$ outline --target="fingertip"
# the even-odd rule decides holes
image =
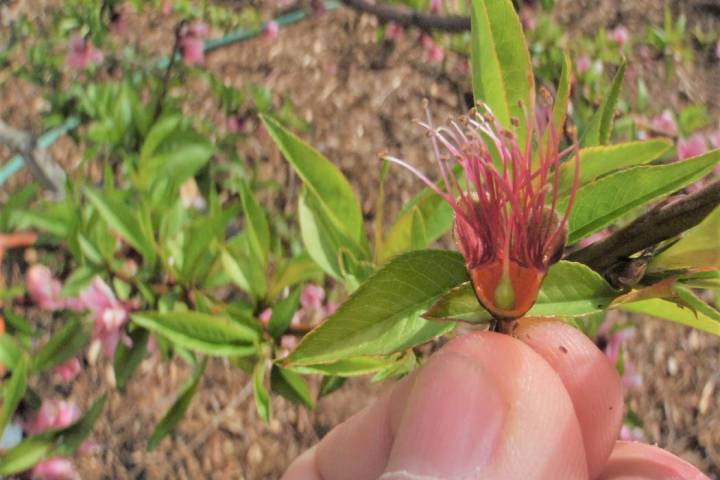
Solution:
[[[615,446],[598,480],[665,480],[669,479],[688,480],[709,480],[709,477],[692,465],[678,457],[660,448],[643,443],[618,441]]]
[[[559,321],[533,318],[525,318],[517,321],[511,334],[529,346],[544,358],[551,367],[557,372],[570,396],[581,428],[590,478],[594,478],[599,473],[613,449],[622,422],[623,410],[623,391],[621,382],[615,368],[607,358],[587,336],[575,328]]]

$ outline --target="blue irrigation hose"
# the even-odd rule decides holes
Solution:
[[[229,33],[221,37],[207,40],[204,45],[204,52],[209,53],[220,48],[236,43],[242,42],[260,35],[266,31],[268,23],[266,22],[258,28],[249,29],[243,28]],[[46,149],[53,145],[59,138],[79,125],[79,119],[71,116],[60,126],[50,130],[40,136],[37,141],[37,146],[41,148]],[[0,187],[11,177],[26,165],[23,156],[18,154],[11,159],[8,163],[0,167]],[[303,10],[295,10],[273,19],[280,26],[286,26],[301,21],[309,15]],[[335,0],[327,0],[325,4],[325,10],[330,11],[339,7],[339,2]],[[166,57],[158,60],[157,66],[164,69],[170,60]]]

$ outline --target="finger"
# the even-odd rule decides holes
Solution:
[[[605,356],[586,335],[574,328],[561,322],[536,319],[521,319],[512,330],[512,335],[521,340],[542,356],[545,360],[559,375],[570,397],[581,428],[590,478],[595,478],[603,468],[615,444],[622,423],[623,409],[623,394],[621,382],[614,367]]]
[[[415,379],[415,373],[394,385],[376,402],[333,429],[318,445],[315,464],[321,478],[327,480],[341,479],[356,480],[375,480],[381,475],[387,462],[396,430],[403,412],[405,401]]]
[[[505,479],[510,478],[533,479],[588,478],[580,428],[570,398],[558,375],[543,358],[525,344],[506,335],[484,332],[458,338],[452,341],[420,371],[407,400],[406,409],[399,426],[384,479],[394,479],[424,477],[449,479],[463,478]]]
[[[295,459],[280,480],[322,480],[322,478],[316,467],[316,447],[313,447],[305,452]]]
[[[678,480],[709,480],[709,478],[692,465],[662,449],[642,443],[618,441],[598,480],[665,480],[669,479]]]

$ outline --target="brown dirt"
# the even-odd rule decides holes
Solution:
[[[218,51],[209,58],[209,68],[239,86],[248,81],[262,81],[277,93],[291,96],[299,114],[313,126],[304,137],[337,163],[352,181],[369,219],[372,215],[378,176],[377,152],[386,149],[416,164],[426,164],[429,158],[426,140],[411,120],[422,115],[422,98],[429,98],[438,119],[462,112],[462,91],[469,84],[454,57],[449,60],[448,74],[424,62],[424,56],[411,34],[389,53],[374,42],[374,20],[339,10],[282,30],[279,40],[269,45],[260,38]],[[320,401],[314,412],[307,412],[278,398],[273,400],[274,418],[267,426],[256,416],[247,376],[220,360],[212,360],[185,420],[154,452],[145,452],[146,438],[191,372],[179,360],[166,365],[156,354],[144,363],[124,394],[114,392],[94,435],[99,451],[77,460],[82,478],[155,478],[277,479],[292,458],[322,437],[327,431],[376,397],[381,387],[362,379],[351,380],[343,389]],[[629,393],[630,406],[642,417],[647,438],[699,466],[716,478],[720,478],[720,339],[658,320],[637,319],[641,328],[627,351],[645,380],[641,389]],[[602,25],[613,25],[621,20],[636,31],[661,18],[663,0],[628,2],[605,0],[601,2],[563,0],[560,16],[573,32],[590,32]],[[720,70],[717,63],[698,62],[685,74],[691,81],[671,90],[661,78],[659,62],[642,65],[659,111],[699,98],[717,114],[720,101],[717,81]],[[0,116],[20,127],[37,130],[42,103],[26,108],[28,99],[39,99],[36,90],[9,79],[0,91]],[[69,392],[46,385],[56,396],[70,395],[84,406],[109,383],[110,365],[101,359],[97,367],[84,373]],[[390,195],[387,214],[390,218],[420,186],[410,175],[393,168],[387,188]],[[247,148],[261,161],[261,176],[276,178],[286,186],[287,169],[279,163],[267,139],[261,138]],[[201,85],[194,104],[205,113],[212,108]],[[78,158],[68,141],[56,147],[59,156]],[[691,24],[710,21],[703,11],[690,9]]]

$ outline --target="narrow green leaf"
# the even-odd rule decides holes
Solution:
[[[166,338],[180,347],[214,356],[235,355],[239,356],[250,355],[256,351],[252,343],[259,339],[259,333],[249,327],[220,316],[188,311],[181,311],[163,313],[148,311],[133,314],[131,318],[133,322]]]
[[[164,116],[156,122],[146,136],[140,151],[140,155],[142,159],[150,158],[158,149],[160,145],[177,131],[183,118],[179,115],[172,115],[170,116]]]
[[[240,184],[240,194],[247,222],[246,225],[249,235],[249,241],[253,251],[258,258],[262,259],[263,270],[267,265],[270,247],[270,231],[265,213],[247,184],[243,180]]]
[[[0,335],[0,365],[1,365],[10,370],[14,370],[22,354],[22,350],[14,338],[8,334]]]
[[[274,119],[262,114],[261,118],[265,127],[287,160],[293,167],[301,178],[306,188],[310,190],[317,199],[323,214],[329,218],[335,228],[343,232],[351,239],[361,244],[366,243],[362,213],[360,206],[348,181],[338,168],[321,154],[295,135],[287,130]]]
[[[201,363],[197,365],[191,378],[180,391],[173,404],[156,426],[148,441],[148,450],[151,451],[157,447],[162,439],[175,429],[177,425],[182,419],[187,411],[194,396],[207,364],[207,357],[205,357]]]
[[[608,175],[584,186],[578,190],[574,206],[569,218],[569,245],[600,230],[625,214],[655,199],[678,190],[708,174],[720,160],[720,150],[715,150],[706,154],[680,162],[666,165],[639,166]],[[568,205],[566,200],[561,209]]]
[[[695,295],[691,289],[681,285],[677,284],[673,286],[673,290],[678,298],[680,303],[705,316],[715,321],[720,322],[720,312]]]
[[[318,279],[322,276],[322,272],[314,261],[305,253],[290,259],[277,270],[270,283],[267,295],[269,299],[274,299],[286,288],[310,280]]]
[[[582,316],[605,310],[620,293],[614,289],[598,274],[586,266],[575,262],[561,261],[551,267],[543,283],[535,304],[528,312],[526,316],[551,317],[573,317]],[[472,323],[485,323],[490,321],[492,317],[479,303],[471,283],[467,282],[449,292],[438,300],[423,317],[433,320],[441,320],[464,321]]]
[[[572,69],[572,63],[568,53],[564,51],[562,68],[556,96],[554,100],[553,111],[553,120],[557,131],[558,137],[561,137],[566,119],[571,89]]]
[[[601,176],[620,169],[645,164],[655,160],[672,147],[672,142],[666,139],[652,139],[648,140],[630,142],[606,146],[597,146],[580,149],[580,160],[579,185],[583,185]],[[574,180],[575,168],[574,161],[563,162],[560,171],[559,192],[564,195],[570,191]]]
[[[408,253],[395,258],[363,284],[338,311],[317,328],[308,334],[286,360],[287,365],[297,366],[330,363],[343,359],[364,355],[386,355],[407,349],[448,331],[448,325],[429,322],[419,317],[419,313],[438,297],[449,289],[469,280],[461,254],[438,250],[422,250]]]
[[[622,89],[626,65],[624,62],[619,68],[614,78],[609,92],[599,108],[592,117],[589,125],[583,134],[580,143],[582,147],[589,147],[599,145],[604,145],[608,143],[611,135],[616,105]]]
[[[0,475],[15,475],[30,469],[37,463],[45,458],[52,449],[54,444],[53,440],[49,440],[44,436],[38,437],[30,437],[21,442],[20,444],[0,457]]]
[[[252,288],[251,281],[235,259],[227,250],[223,250],[220,257],[223,268],[233,282],[241,289],[247,292],[251,292]]]
[[[34,368],[41,371],[50,369],[70,359],[75,356],[89,343],[92,332],[92,325],[88,322],[84,322],[78,318],[71,318],[64,326],[53,335],[50,339],[34,356]]]
[[[531,62],[521,23],[511,0],[473,0],[471,4],[472,37],[471,42],[471,62],[473,93],[476,101],[484,101],[489,105],[500,124],[507,129],[511,129],[511,118],[516,118],[520,123],[518,138],[524,139],[526,128],[526,113],[522,110],[526,108],[531,119],[534,114],[534,79]]]
[[[321,397],[327,396],[336,391],[343,386],[347,379],[346,377],[331,376],[323,377],[320,387],[319,394],[318,396]]]
[[[28,356],[22,355],[12,371],[12,375],[8,381],[6,381],[2,387],[2,398],[3,396],[2,409],[0,412],[0,432],[4,432],[6,427],[16,410],[26,392],[30,362]]]
[[[418,208],[414,208],[413,210],[411,234],[410,250],[418,250],[427,247],[426,229],[422,214]]]
[[[348,377],[366,375],[370,373],[374,373],[394,363],[395,359],[385,356],[359,356],[344,359],[328,364],[320,364],[308,366],[293,366],[291,370],[298,373],[307,375],[318,374],[342,377]]]
[[[713,267],[720,268],[720,207],[718,207],[697,226],[687,231],[679,241],[653,259],[649,266],[649,271],[657,271],[682,268],[705,267]]]
[[[720,323],[699,312],[695,312],[690,309],[664,299],[650,299],[637,302],[619,305],[618,308],[625,311],[651,316],[671,321],[716,335],[720,337]]]
[[[11,329],[23,334],[28,335],[35,335],[35,330],[33,326],[22,316],[13,312],[10,308],[4,308],[3,311],[3,315],[5,319],[6,324]],[[0,339],[2,336],[0,334]]]
[[[259,416],[265,422],[269,422],[271,415],[271,398],[265,386],[265,376],[267,369],[267,363],[264,359],[260,359],[256,364],[253,371],[253,389],[256,408]]]
[[[86,197],[89,201],[96,209],[105,222],[133,247],[151,262],[154,260],[155,256],[154,248],[152,244],[143,234],[137,218],[127,206],[115,201],[91,188],[85,188],[84,191]]]
[[[290,370],[284,368],[274,364],[271,371],[271,390],[279,394],[290,401],[296,404],[300,404],[305,406],[309,409],[313,409],[315,405],[311,392],[307,384],[300,375]]]
[[[144,359],[147,353],[147,345],[149,338],[149,331],[143,328],[136,328],[130,335],[132,342],[132,346],[128,347],[122,342],[119,343],[114,356],[113,363],[115,378],[118,389],[123,390],[131,376]]]
[[[268,331],[275,340],[279,339],[285,332],[290,324],[295,313],[298,309],[301,291],[299,287],[291,291],[288,297],[275,304],[272,310],[272,314],[268,326]]]

